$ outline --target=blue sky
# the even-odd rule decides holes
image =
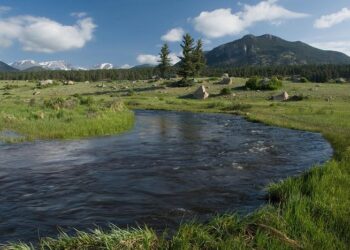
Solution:
[[[173,53],[174,60],[180,51],[179,40],[183,32],[189,32],[196,38],[202,38],[205,42],[205,48],[210,49],[216,46],[239,38],[248,33],[259,35],[267,33],[279,36],[288,40],[300,40],[314,45],[321,48],[339,50],[350,55],[350,0],[259,0],[236,1],[230,0],[81,0],[35,0],[31,1],[15,0],[0,0],[0,60],[8,63],[16,60],[31,59],[38,61],[63,60],[79,66],[89,66],[105,62],[112,62],[115,66],[132,65],[155,62],[159,48],[164,41],[168,42]]]

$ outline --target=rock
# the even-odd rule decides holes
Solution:
[[[83,82],[86,84],[87,84],[91,83],[88,81]]]
[[[232,82],[231,78],[227,77],[226,77],[222,79],[220,83],[221,84],[228,85],[232,83]]]
[[[40,93],[40,91],[35,91],[34,90],[33,95],[39,95]]]
[[[193,97],[197,99],[207,99],[209,97],[209,93],[206,90],[205,86],[201,85],[193,94]]]
[[[74,85],[74,82],[70,80],[69,81],[65,81],[64,84],[65,85]]]
[[[289,99],[289,96],[287,92],[282,92],[284,93],[274,96],[271,97],[271,100],[276,101],[285,101]]]
[[[39,82],[39,86],[44,86],[48,85],[53,84],[53,80],[47,79],[49,80],[43,80]]]
[[[224,73],[222,76],[222,78],[230,78],[228,73]]]
[[[337,83],[346,83],[347,82],[346,79],[342,78],[338,78],[334,81]]]

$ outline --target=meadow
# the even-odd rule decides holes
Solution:
[[[6,81],[0,82],[0,130],[14,131],[23,137],[19,140],[50,139],[66,139],[113,134],[132,127],[133,115],[128,109],[155,109],[200,112],[217,112],[243,116],[252,121],[289,128],[319,132],[331,143],[334,149],[334,158],[321,166],[315,166],[300,176],[289,178],[279,183],[273,183],[267,188],[268,193],[265,205],[253,213],[243,217],[235,214],[216,215],[206,223],[193,222],[184,224],[174,233],[165,232],[160,234],[145,226],[133,229],[120,229],[113,227],[106,231],[98,229],[69,235],[63,233],[55,239],[48,238],[40,239],[38,245],[14,243],[0,247],[4,249],[198,249],[348,249],[350,245],[350,156],[350,84],[325,83],[325,84],[284,82],[282,89],[271,91],[259,91],[247,90],[243,87],[246,79],[233,77],[233,85],[218,85],[219,78],[201,78],[195,86],[178,88],[172,86],[172,81],[123,81],[88,83],[77,83],[73,85],[60,84],[41,89],[36,89],[36,82]],[[210,96],[207,100],[195,100],[189,97],[201,84],[206,86]],[[298,101],[272,101],[268,98],[283,91],[302,98]]]

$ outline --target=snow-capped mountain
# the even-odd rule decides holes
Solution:
[[[18,69],[19,70],[25,70],[29,68],[31,68],[37,66],[41,66],[36,61],[32,60],[20,60],[22,61],[18,61],[8,64],[14,68]]]
[[[33,60],[20,60],[9,64],[13,67],[20,70],[25,70],[34,67],[38,66],[44,68],[44,69],[55,70],[70,70],[74,68],[69,64],[62,60],[55,61],[37,62]]]
[[[46,69],[53,70],[69,70],[73,69],[72,65],[69,64],[62,60],[58,60],[60,61],[54,61],[40,62],[39,65],[40,66]]]
[[[109,63],[103,63],[96,65],[92,68],[95,69],[112,69],[114,68],[113,64]]]
[[[62,60],[38,62],[34,60],[21,60],[8,64],[11,66],[16,69],[21,70],[26,70],[35,67],[42,67],[43,69],[52,70],[66,70],[64,71],[73,70],[81,70],[100,69],[114,69],[114,68],[113,64],[109,63],[103,63],[87,68],[78,66],[74,66]],[[129,65],[125,65],[125,68],[130,68]]]

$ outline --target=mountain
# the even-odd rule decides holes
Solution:
[[[148,64],[140,64],[142,65],[137,65],[131,68],[133,69],[137,69],[150,68],[154,68],[155,66],[156,65]]]
[[[37,62],[33,60],[19,60],[21,61],[17,61],[10,64],[13,67],[19,70],[27,70],[34,67],[40,67],[47,70],[70,70],[74,68],[69,64],[62,60],[54,61]]]
[[[340,52],[331,51],[327,51],[315,48],[305,43],[299,41],[293,42],[287,41],[272,35],[267,34],[261,36],[247,35],[240,39],[217,47],[206,53],[207,64],[210,66],[220,66],[269,65],[292,65],[315,64],[350,64],[350,57]]]
[[[21,61],[17,61],[9,64],[14,68],[15,68],[19,70],[25,70],[30,68],[39,66],[39,65],[36,61],[32,60],[19,60]]]
[[[58,60],[60,61],[54,61],[40,62],[39,65],[45,69],[52,70],[66,70],[64,71],[71,70],[73,68],[72,65],[69,64],[62,60]]]
[[[113,64],[109,63],[103,63],[96,65],[92,68],[95,69],[112,69],[114,68]]]
[[[0,61],[0,72],[13,72],[18,71],[18,70],[12,67],[5,63]]]

